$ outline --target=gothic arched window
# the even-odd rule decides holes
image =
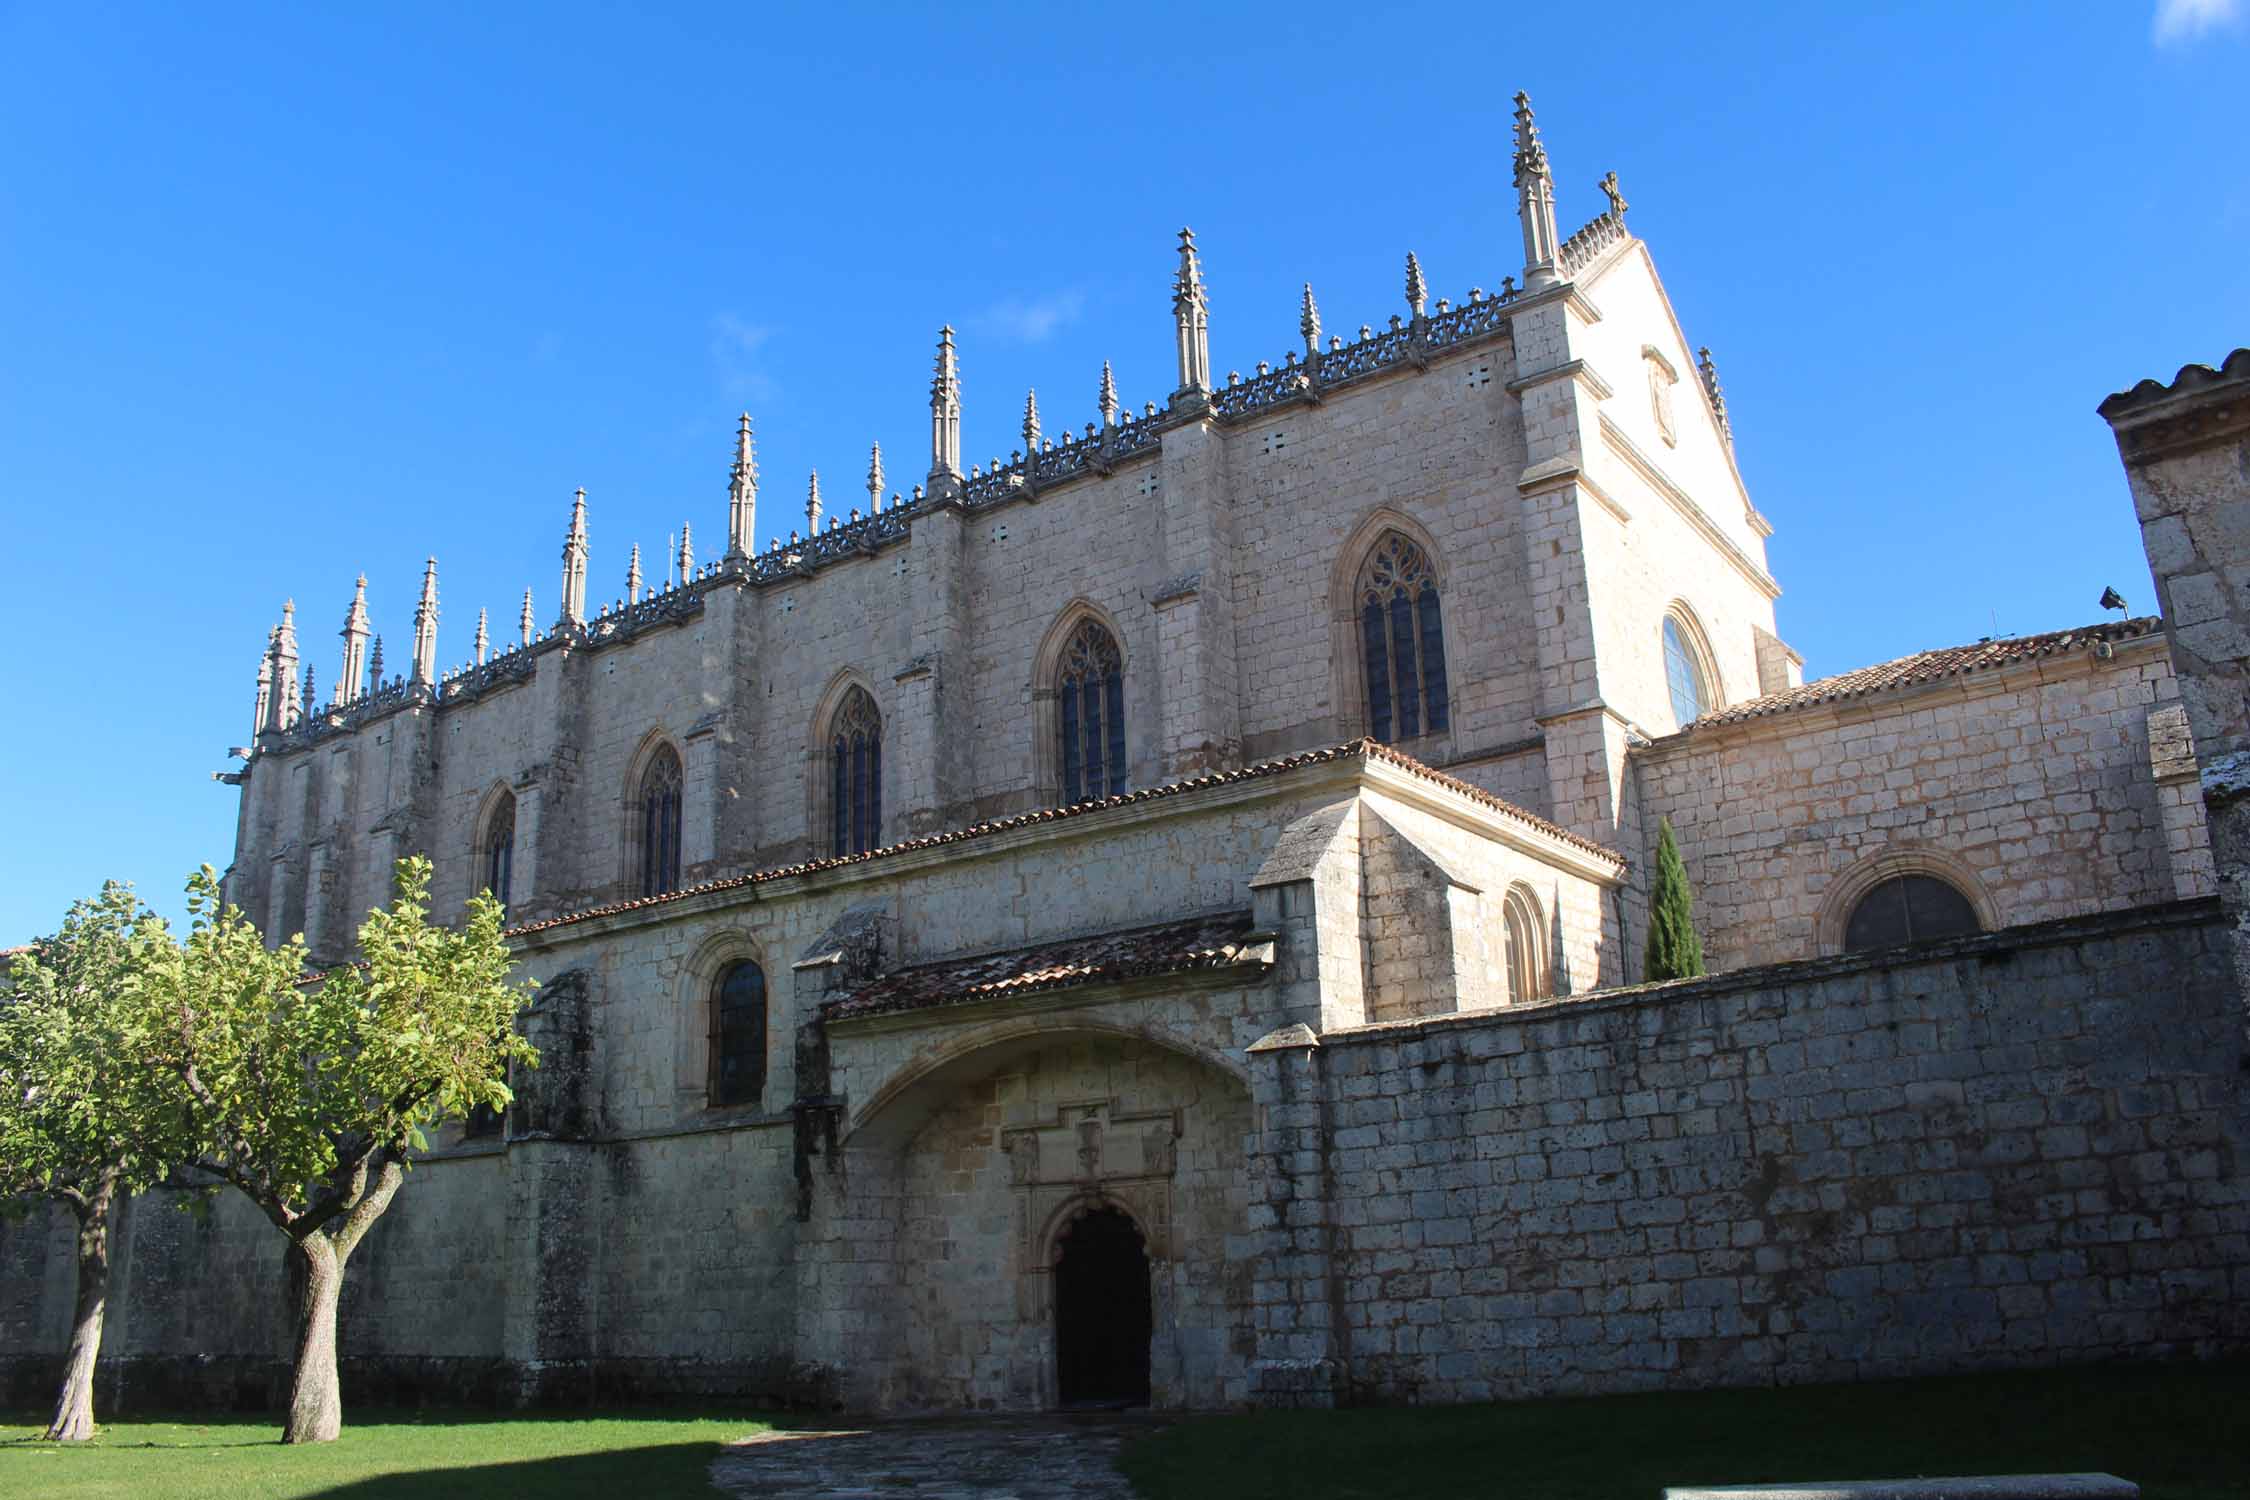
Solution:
[[[1440,600],[1437,582],[1420,547],[1399,532],[1389,531],[1380,538],[1359,574],[1354,596],[1358,602],[1369,733],[1378,740],[1391,744],[1450,727]]]
[[[711,1001],[709,1105],[714,1108],[755,1103],[761,1099],[765,1080],[767,1034],[767,1004],[765,974],[757,963],[745,960],[728,967],[718,979]]]
[[[1551,988],[1550,970],[1543,947],[1543,923],[1536,898],[1521,885],[1510,888],[1504,897],[1502,911],[1505,952],[1507,999],[1512,1003],[1545,997]]]
[[[1885,879],[1866,892],[1856,903],[1847,922],[1844,945],[1848,952],[1975,934],[1982,929],[1974,906],[1966,895],[1947,882],[1925,874],[1906,874]]]
[[[1122,689],[1122,657],[1113,635],[1096,620],[1088,618],[1076,627],[1064,648],[1056,685],[1063,801],[1067,804],[1118,794],[1125,790],[1127,766]]]
[[[1702,715],[1709,703],[1706,674],[1701,661],[1700,643],[1693,626],[1675,612],[1667,615],[1662,625],[1662,646],[1668,691],[1677,726],[1683,727]]]
[[[678,753],[667,744],[658,749],[643,774],[638,799],[641,842],[640,894],[647,896],[674,891],[680,886],[683,776]]]
[[[854,686],[838,710],[829,738],[830,819],[831,853],[840,856],[867,852],[879,844],[881,823],[881,718],[873,700],[864,689]]]
[[[511,792],[503,792],[488,815],[480,853],[480,862],[483,887],[505,908],[511,901],[512,857],[515,834],[515,800]]]

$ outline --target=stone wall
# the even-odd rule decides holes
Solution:
[[[1254,1048],[1252,1082],[1260,1118],[1251,1220],[1266,1244],[1254,1284],[1259,1352],[1253,1386],[1266,1401],[1448,1401],[1667,1387],[1892,1377],[1915,1372],[2250,1348],[2250,1116],[2224,931],[2206,900],[2021,928],[1964,940],[1625,991],[1574,1005],[1368,1028]]]

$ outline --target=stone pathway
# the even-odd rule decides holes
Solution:
[[[713,1465],[712,1482],[727,1494],[759,1500],[853,1500],[863,1497],[913,1497],[917,1500],[1084,1500],[1131,1500],[1134,1491],[1114,1469],[1114,1457],[1128,1439],[1154,1431],[1162,1422],[1144,1415],[1102,1415],[888,1422],[868,1427],[809,1428],[765,1433],[729,1444]]]

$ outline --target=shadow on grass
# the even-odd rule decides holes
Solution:
[[[306,1500],[475,1500],[536,1496],[541,1500],[622,1500],[717,1495],[709,1483],[709,1470],[720,1449],[718,1442],[678,1443],[496,1463],[472,1463],[379,1475],[305,1492]]]

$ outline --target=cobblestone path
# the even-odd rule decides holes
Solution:
[[[730,1443],[712,1466],[712,1483],[730,1495],[761,1500],[856,1500],[860,1497],[911,1497],[915,1500],[1086,1500],[1131,1500],[1133,1489],[1114,1471],[1114,1458],[1128,1438],[1154,1431],[1162,1422],[1143,1416],[1083,1416],[887,1422],[869,1427],[775,1431]]]

